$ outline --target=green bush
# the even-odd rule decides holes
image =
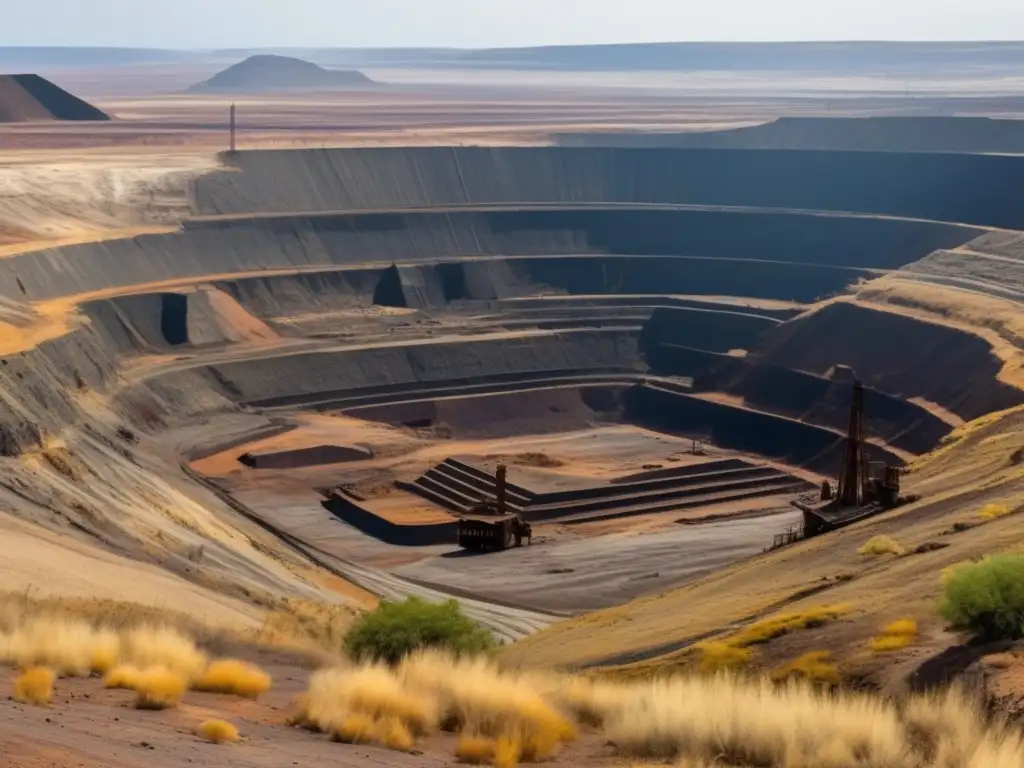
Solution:
[[[945,580],[945,595],[940,607],[941,614],[956,627],[969,630],[985,640],[1014,639],[1024,637],[1024,555],[1005,555],[991,557],[977,563],[962,565],[953,570]]]
[[[483,653],[496,647],[493,636],[485,629],[466,617],[457,601],[451,600],[437,605],[412,597],[400,603],[382,602],[377,609],[362,616],[356,621],[345,636],[345,649],[353,659],[361,661],[377,661],[394,664],[413,652],[425,649],[447,650],[457,655]]]

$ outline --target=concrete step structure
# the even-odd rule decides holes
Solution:
[[[725,459],[670,469],[656,476],[551,492],[535,492],[514,483],[505,486],[508,511],[531,521],[595,520],[658,512],[808,489],[811,484],[771,466],[751,463],[740,459]],[[400,487],[454,512],[466,515],[477,502],[497,495],[494,477],[478,467],[456,458],[449,458],[429,470],[411,483],[400,483]]]

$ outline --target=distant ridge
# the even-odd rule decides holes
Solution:
[[[189,90],[195,92],[254,92],[290,89],[362,87],[373,85],[374,81],[355,70],[329,70],[312,63],[296,58],[274,55],[256,55],[230,67],[204,82],[195,85]]]
[[[0,75],[0,123],[22,122],[52,120],[87,121],[100,121],[111,120],[110,116],[87,102],[73,95],[40,76],[32,74]]]
[[[676,133],[579,133],[558,135],[558,143],[564,146],[664,147],[706,149],[845,150],[896,152],[991,153],[1024,154],[1024,120],[975,117],[911,117],[819,118],[782,118],[765,124],[717,131]]]

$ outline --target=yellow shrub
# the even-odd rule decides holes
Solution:
[[[527,756],[523,754],[523,747],[515,737],[502,737],[497,740],[494,753],[493,763],[496,768],[515,768],[518,764],[521,756],[528,760],[543,759],[533,755]]]
[[[792,661],[773,670],[769,677],[775,682],[783,682],[792,679],[796,679],[818,684],[839,685],[840,677],[837,667],[831,660],[831,654],[827,651],[814,651],[803,655]]]
[[[414,740],[409,728],[402,722],[396,719],[389,719],[379,724],[377,731],[378,739],[383,746],[396,751],[408,751],[412,749]]]
[[[308,693],[300,703],[298,713],[290,722],[312,729],[330,733],[334,740],[346,743],[378,743],[391,749],[407,751],[412,748],[415,734],[422,734],[437,727],[437,711],[435,703],[421,693],[405,689],[392,671],[384,667],[370,666],[362,668],[321,670],[312,677]]]
[[[231,694],[254,699],[271,688],[271,677],[258,667],[238,660],[225,659],[212,662],[191,686],[196,690],[214,693]]]
[[[193,639],[170,627],[140,627],[128,631],[123,635],[121,661],[143,669],[159,667],[176,672],[190,680],[197,678],[206,666],[206,656],[198,650]]]
[[[887,635],[914,636],[918,633],[918,626],[916,620],[912,619],[901,619],[891,623],[884,628],[883,633]]]
[[[883,535],[879,535],[872,538],[858,550],[859,554],[866,555],[881,556],[887,554],[902,556],[906,551],[904,547],[897,541],[891,537]]]
[[[492,762],[494,759],[497,745],[495,740],[476,736],[471,736],[463,734],[459,738],[456,746],[455,755],[462,762],[473,764],[482,764]]]
[[[372,720],[396,719],[406,725],[412,733],[421,734],[435,728],[438,721],[437,705],[429,696],[405,688],[392,671],[381,666],[368,666],[363,668],[323,670],[314,675],[310,683],[308,709],[309,719],[322,730],[329,731],[349,714],[365,715]]]
[[[13,696],[15,700],[22,703],[40,706],[49,703],[53,696],[54,672],[46,667],[35,667],[23,671],[16,679],[14,683]]]
[[[349,714],[343,716],[333,727],[329,729],[333,740],[343,743],[354,744],[365,744],[374,743],[377,739],[377,724],[373,718],[364,714]]]
[[[437,653],[424,653],[405,659],[397,674],[409,688],[423,692],[436,700],[443,715],[442,719],[454,729],[473,735],[494,739],[505,737],[516,739],[521,746],[524,759],[542,760],[552,755],[562,743],[572,741],[578,735],[575,726],[546,698],[541,689],[530,676],[505,673],[485,659],[453,658]]]
[[[121,665],[110,670],[104,677],[104,686],[109,689],[122,689],[135,690],[141,677],[142,672],[136,667],[129,665]]]
[[[873,638],[869,642],[869,647],[873,652],[880,653],[889,652],[903,649],[912,643],[918,632],[917,622],[912,619],[902,619],[891,623],[884,628],[881,635]]]
[[[642,688],[629,705],[607,723],[605,734],[623,757],[680,761],[681,765],[788,766],[803,768],[837,768],[851,766],[907,766],[907,743],[894,706],[883,700],[851,695],[835,695],[796,680],[781,686],[766,680],[742,681],[722,676],[653,680]]]
[[[315,731],[320,730],[318,726],[311,722],[309,713],[310,701],[309,693],[305,693],[295,698],[292,703],[292,707],[293,711],[286,720],[286,724],[290,727],[301,727]]]
[[[888,636],[884,635],[870,639],[868,645],[871,651],[878,653],[892,652],[904,649],[911,644],[913,640],[913,636],[898,636],[900,635]]]
[[[997,504],[991,503],[982,507],[978,513],[978,517],[983,520],[994,520],[1009,515],[1013,510],[1009,505],[1003,504]]]
[[[188,685],[186,677],[179,671],[158,667],[154,667],[142,671],[136,679],[134,689],[136,693],[135,707],[139,709],[161,710],[176,706],[183,697]]]
[[[222,720],[213,719],[205,721],[199,726],[198,735],[207,741],[218,744],[238,741],[240,737],[239,733],[236,727],[230,723]]]
[[[6,641],[0,649],[3,659],[20,667],[47,666],[60,675],[87,676],[91,673],[103,673],[115,664],[119,653],[120,643],[117,634],[109,630],[97,629],[84,622],[50,617],[36,617],[18,626],[6,637]]]
[[[850,610],[848,605],[830,605],[816,607],[800,611],[780,614],[752,623],[726,641],[731,645],[742,647],[763,643],[792,631],[820,626],[838,618]]]
[[[120,638],[115,632],[108,630],[98,630],[94,633],[89,650],[89,665],[91,673],[98,675],[103,675],[111,669],[119,662],[121,644]]]
[[[540,693],[564,710],[570,712],[581,723],[596,727],[601,726],[609,713],[618,709],[622,706],[627,691],[620,685],[583,677],[545,672],[527,673],[526,681]]]
[[[752,658],[752,651],[747,648],[731,644],[727,642],[713,641],[699,644],[697,648],[700,654],[700,669],[703,674],[717,674],[722,672],[739,670],[745,668],[750,662]]]

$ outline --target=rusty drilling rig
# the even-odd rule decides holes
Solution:
[[[843,460],[834,494],[828,480],[823,483],[819,498],[801,498],[792,502],[804,515],[803,536],[810,537],[836,529],[897,506],[901,503],[899,467],[868,462],[865,416],[864,389],[859,379],[854,384],[848,431],[845,441]]]

